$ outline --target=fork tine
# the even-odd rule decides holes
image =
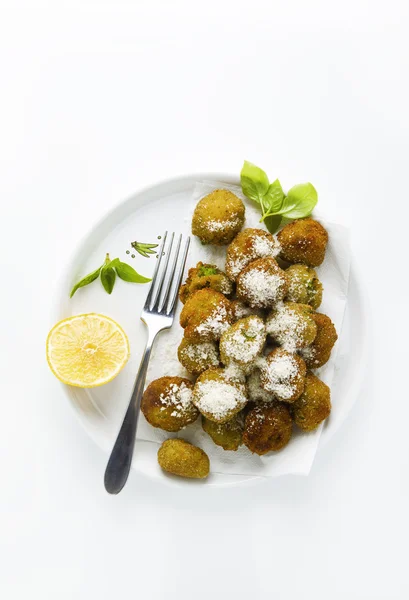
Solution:
[[[162,288],[166,278],[167,269],[172,249],[174,237],[175,233],[172,233],[169,246],[166,252],[166,256],[164,265],[161,273],[158,277],[158,284],[155,292],[154,293],[149,306],[149,310],[152,311],[153,309],[160,300],[161,296]]]
[[[168,232],[165,230],[158,254],[158,259],[156,263],[152,277],[151,286],[149,291],[145,302],[144,309],[149,310],[149,307],[155,286],[156,282],[156,279],[159,269],[163,254],[163,251],[167,236]]]
[[[167,302],[168,298],[171,288],[178,259],[182,239],[182,235],[179,236],[177,247],[175,251],[166,286],[164,293],[161,300],[160,300],[158,308],[158,312],[160,313]]]
[[[181,262],[179,271],[176,277],[176,284],[172,294],[166,308],[166,316],[173,316],[175,311],[176,303],[177,296],[184,272],[186,261],[190,243],[190,237],[188,236],[186,240],[185,246]]]

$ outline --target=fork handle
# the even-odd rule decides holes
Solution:
[[[149,335],[147,344],[140,365],[127,411],[112,451],[105,471],[104,482],[106,490],[111,494],[118,494],[122,489],[127,481],[131,466],[135,441],[136,430],[140,412],[140,406],[145,384],[148,366],[152,347],[156,335]]]

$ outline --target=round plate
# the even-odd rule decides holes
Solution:
[[[63,387],[81,423],[91,438],[107,453],[111,451],[124,415],[146,340],[146,331],[139,317],[149,286],[128,284],[117,279],[114,292],[110,295],[102,292],[99,281],[81,290],[70,300],[69,293],[73,283],[102,263],[108,251],[112,259],[118,257],[130,263],[143,275],[150,276],[155,265],[155,256],[148,260],[138,255],[133,260],[130,242],[137,240],[150,243],[159,242],[158,237],[164,230],[178,231],[178,224],[187,217],[187,211],[195,183],[202,180],[222,181],[228,184],[239,184],[238,178],[224,174],[204,173],[168,180],[140,191],[121,203],[95,225],[76,250],[61,280],[56,309],[56,319],[62,319],[75,314],[96,312],[109,315],[123,326],[129,337],[131,345],[131,357],[127,366],[114,381],[102,387],[90,389]],[[338,356],[344,357],[337,366],[332,392],[333,406],[337,405],[337,397],[342,397],[343,406],[347,406],[342,418],[335,411],[323,430],[320,444],[325,443],[337,430],[357,398],[363,370],[357,368],[365,354],[366,333],[364,303],[355,268],[352,264],[347,308],[343,328],[338,342],[341,346]],[[133,468],[151,477],[160,477],[163,481],[186,485],[186,481],[164,476],[156,462],[157,445],[151,442],[136,441]],[[215,473],[207,481],[208,485],[234,485],[259,481],[265,478],[259,477]]]

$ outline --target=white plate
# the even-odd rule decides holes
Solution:
[[[187,210],[195,183],[202,180],[215,180],[233,184],[239,183],[236,177],[224,174],[206,173],[169,180],[138,192],[118,205],[94,227],[79,246],[68,266],[61,282],[57,302],[56,320],[76,314],[94,312],[106,314],[119,322],[128,334],[131,345],[131,359],[125,368],[115,380],[104,386],[88,390],[63,386],[81,423],[91,438],[108,454],[111,450],[124,415],[146,339],[146,330],[139,317],[148,289],[148,285],[133,285],[117,280],[114,291],[111,296],[102,291],[100,281],[80,290],[70,301],[69,293],[72,286],[79,278],[92,271],[103,262],[106,252],[113,258],[118,257],[132,264],[140,274],[149,276],[154,268],[155,256],[148,260],[136,254],[135,260],[125,250],[131,250],[130,242],[136,240],[153,243],[166,230],[178,232],[178,224],[187,218]],[[365,307],[354,264],[352,264],[348,301],[344,323],[339,342],[342,347],[338,355],[346,357],[337,367],[333,385],[333,403],[336,407],[337,395],[342,395],[344,405],[351,409],[357,397],[361,381],[362,365],[366,345]],[[165,477],[156,462],[157,445],[150,442],[136,441],[133,468],[150,476],[159,477],[165,482],[176,482],[183,485],[185,481]],[[263,478],[243,475],[213,474],[207,482],[212,485],[228,485],[262,480]],[[342,422],[335,410],[321,436],[321,447],[335,432]]]

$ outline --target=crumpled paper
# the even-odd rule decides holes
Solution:
[[[292,438],[287,446],[279,452],[273,452],[263,456],[252,454],[244,445],[235,452],[227,451],[215,445],[209,436],[202,430],[200,419],[177,434],[172,434],[150,426],[141,413],[137,433],[137,439],[159,443],[170,437],[181,437],[202,448],[210,458],[212,472],[219,473],[273,477],[288,474],[309,475],[318,446],[323,425],[313,432],[303,434],[295,426]],[[318,311],[328,315],[332,320],[340,337],[346,307],[350,265],[349,233],[345,227],[320,219],[318,214],[314,213],[314,217],[321,221],[329,233],[329,241],[324,263],[317,269],[317,273],[324,286],[323,302]],[[161,333],[156,342],[151,356],[146,385],[155,379],[164,376],[180,376],[192,378],[177,360],[177,348],[183,336],[183,330],[178,323],[181,307],[179,303],[173,327]],[[191,235],[191,216],[195,206],[200,199],[215,189],[222,188],[229,189],[246,202],[246,221],[244,227],[252,227],[265,228],[259,223],[260,217],[259,209],[243,196],[241,188],[220,182],[197,182],[194,190],[188,219],[181,223],[181,233]],[[185,272],[200,261],[215,264],[224,270],[226,247],[204,246],[192,235],[190,249]],[[314,372],[330,387],[333,379],[338,350],[337,342],[327,364]]]

